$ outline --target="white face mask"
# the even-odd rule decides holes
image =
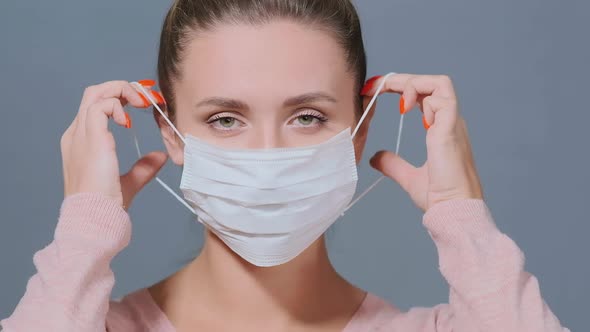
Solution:
[[[344,130],[327,141],[317,145],[296,148],[256,149],[239,150],[216,147],[192,136],[183,137],[168,119],[148,92],[138,83],[132,83],[156,108],[184,143],[184,168],[180,187],[185,197],[186,202],[158,178],[155,179],[196,215],[198,221],[207,227],[238,255],[253,265],[264,267],[280,265],[295,258],[314,242],[347,210],[378,183],[383,177],[372,185],[351,204],[355,192],[358,177],[353,139],[384,85],[384,78],[351,136],[350,129]],[[396,150],[398,152],[403,119],[402,115]],[[140,155],[139,147],[135,138],[137,150]]]

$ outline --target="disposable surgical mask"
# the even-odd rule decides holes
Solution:
[[[354,130],[346,129],[324,142],[316,145],[291,148],[257,149],[228,149],[215,146],[193,136],[181,134],[143,86],[135,82],[133,84],[152,104],[184,144],[184,166],[180,187],[185,199],[180,197],[160,179],[155,178],[161,185],[197,216],[197,220],[217,236],[232,250],[251,264],[262,267],[274,266],[286,263],[297,256],[313,243],[341,216],[381,181],[382,177],[374,183],[353,201],[358,179],[356,160],[353,140],[391,73],[385,76]],[[403,121],[402,114],[396,147],[398,154]],[[136,136],[137,153],[141,156]]]

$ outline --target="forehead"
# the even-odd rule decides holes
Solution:
[[[265,89],[267,93],[280,93],[286,91],[291,94],[324,89],[350,87],[352,90],[353,78],[347,69],[346,59],[342,48],[330,34],[324,31],[297,23],[286,21],[278,21],[259,25],[237,24],[220,24],[210,31],[198,32],[187,46],[181,66],[182,75],[181,82],[196,90],[205,91],[215,88],[217,93],[229,90],[235,94],[236,89],[244,92],[259,87]]]

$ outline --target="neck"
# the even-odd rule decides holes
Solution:
[[[205,243],[200,255],[182,270],[153,289],[152,293],[161,306],[169,306],[169,311],[182,312],[185,307],[197,312],[201,307],[209,313],[218,312],[242,322],[248,321],[269,322],[269,317],[281,324],[291,324],[296,321],[307,325],[318,321],[337,320],[339,324],[348,320],[362,301],[365,294],[342,278],[334,269],[329,260],[323,236],[292,261],[279,266],[262,268],[251,265],[232,252],[221,240],[211,233],[207,232]]]

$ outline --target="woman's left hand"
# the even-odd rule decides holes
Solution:
[[[382,91],[402,94],[399,112],[404,113],[419,105],[423,113],[423,121],[427,131],[426,143],[427,147],[427,161],[420,167],[415,167],[400,157],[391,152],[385,151],[378,152],[371,160],[372,166],[398,183],[410,196],[416,205],[425,211],[437,203],[454,199],[483,199],[482,189],[473,158],[466,125],[460,114],[457,99],[451,79],[447,76],[396,74],[388,77]],[[365,98],[371,98],[384,77],[379,77],[368,81],[362,92]]]

